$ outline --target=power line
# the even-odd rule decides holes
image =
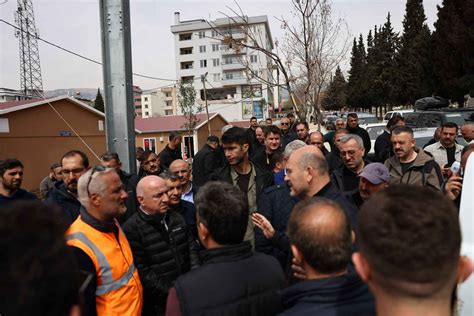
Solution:
[[[41,41],[47,44],[66,52],[75,56],[96,64],[101,65],[103,64],[100,62],[70,50],[37,36],[19,28],[13,24],[6,21],[0,18],[0,22],[2,22],[18,30],[36,38]],[[135,76],[150,79],[164,81],[170,81],[177,82],[177,79],[162,78],[151,76],[135,73],[132,74]]]

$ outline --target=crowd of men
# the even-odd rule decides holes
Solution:
[[[160,154],[147,150],[137,150],[138,175],[124,172],[118,153],[108,152],[101,155],[99,165],[91,167],[88,155],[77,149],[64,154],[40,183],[42,203],[31,193],[21,188],[24,166],[18,159],[0,160],[0,247],[2,251],[0,297],[1,314],[9,315],[371,315],[451,315],[458,306],[456,287],[473,273],[473,262],[460,254],[461,236],[458,216],[466,159],[474,151],[472,123],[461,126],[461,132],[468,145],[464,147],[455,142],[459,127],[451,122],[440,127],[440,138],[424,149],[417,147],[413,132],[398,115],[393,117],[375,144],[375,158],[369,160],[370,140],[366,131],[358,125],[358,114],[350,113],[346,122],[342,119],[336,120],[336,130],[325,135],[318,131],[310,132],[308,122],[296,122],[293,115],[283,118],[279,127],[270,122],[261,127],[253,117],[248,129],[225,125],[221,138],[210,136],[191,162],[182,158],[180,133],[170,133],[168,144]],[[451,167],[460,164],[460,170]]]

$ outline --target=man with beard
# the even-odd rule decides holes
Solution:
[[[298,139],[306,143],[308,143],[309,139],[309,126],[307,122],[300,122],[296,124],[296,128],[297,138]]]
[[[56,183],[46,203],[52,203],[57,205],[62,208],[63,213],[70,224],[72,224],[76,219],[79,216],[81,205],[78,199],[78,194],[77,187],[79,178],[89,169],[89,159],[84,153],[78,150],[73,150],[64,154],[61,160],[62,173],[63,179],[63,183]]]
[[[155,175],[157,176],[162,172],[160,162],[160,156],[156,155],[156,153],[150,150],[146,150],[142,153],[141,158],[142,158],[141,163],[140,170],[138,175],[139,179],[141,179],[146,176],[151,175]]]
[[[281,132],[277,126],[273,126],[273,125],[266,128],[265,133],[265,150],[260,151],[257,155],[252,158],[253,162],[263,169],[269,172],[273,172],[275,165],[273,159],[272,161],[272,156],[277,152],[281,151]]]
[[[20,188],[22,183],[23,173],[23,164],[19,160],[15,159],[6,159],[0,162],[0,207],[8,204],[14,201],[23,200],[33,200],[37,199],[35,195],[25,190]]]
[[[296,133],[290,128],[291,123],[289,118],[282,118],[280,123],[280,127],[282,132],[282,146],[284,147],[289,143],[294,140],[298,138],[297,137]]]

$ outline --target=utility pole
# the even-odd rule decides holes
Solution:
[[[118,153],[123,165],[125,171],[135,173],[136,169],[135,154],[135,141],[133,95],[132,68],[130,24],[130,9],[129,0],[100,0],[100,18],[101,28],[104,95],[106,122],[107,149]]]
[[[205,84],[208,73],[207,71],[205,74],[201,76],[201,80],[203,85],[204,91],[205,106],[207,117],[208,132],[208,136],[211,136],[211,132],[210,119],[208,110],[207,93],[206,86]]]

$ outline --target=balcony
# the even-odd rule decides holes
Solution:
[[[223,56],[230,55],[247,54],[247,48],[245,47],[238,47],[237,49],[233,48],[230,48],[226,46],[222,47],[221,47],[220,51]]]
[[[246,66],[241,64],[242,63],[236,62],[232,62],[234,63],[229,63],[221,64],[221,67],[223,71],[237,70],[246,69]]]
[[[223,86],[231,86],[247,84],[248,82],[247,78],[242,76],[241,77],[225,78],[222,79],[222,82]]]

